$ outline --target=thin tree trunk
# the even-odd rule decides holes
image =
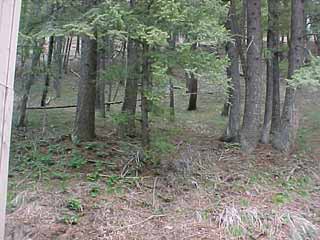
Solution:
[[[96,101],[95,106],[96,104],[96,109],[99,113],[102,118],[105,118],[106,116],[105,105],[104,106],[105,100],[105,80],[102,75],[102,74],[106,68],[106,59],[105,52],[104,50],[100,50],[98,54],[97,65],[97,76],[96,95]]]
[[[237,33],[236,40],[237,44],[240,58],[241,62],[241,65],[243,73],[245,80],[247,77],[247,63],[246,56],[245,51],[246,53],[247,39],[247,28],[246,30],[247,22],[247,5],[248,0],[242,0],[242,19],[241,26],[242,26],[241,30],[237,23],[237,26],[236,24],[238,35]]]
[[[135,136],[135,122],[136,106],[138,90],[138,80],[140,76],[139,71],[140,73],[139,58],[138,54],[139,50],[139,44],[130,38],[128,41],[128,47],[127,51],[128,51],[127,69],[128,69],[126,82],[125,91],[124,102],[122,108],[122,112],[126,114],[127,120],[125,124],[121,127],[124,133],[130,136]]]
[[[279,50],[280,46],[279,37],[279,19],[280,15],[279,8],[277,0],[268,0],[268,23],[267,46],[270,54],[267,58],[267,77],[266,98],[265,109],[264,122],[262,131],[261,142],[264,143],[269,143],[270,139],[270,133],[273,132],[279,131],[280,125],[280,94],[279,57]]]
[[[79,54],[80,56],[80,36],[77,36],[76,48],[75,52],[75,56],[76,58]]]
[[[127,69],[125,90],[124,101],[122,108],[122,113],[126,114],[126,122],[121,124],[120,128],[121,132],[129,136],[136,136],[135,123],[136,107],[137,103],[138,87],[138,80],[140,77],[139,51],[139,43],[130,38],[129,37],[127,45],[127,61],[126,69]],[[129,2],[130,8],[134,8],[136,0],[130,0]]]
[[[27,113],[27,105],[29,98],[31,88],[34,83],[37,74],[38,63],[39,63],[42,51],[41,44],[35,42],[33,48],[32,59],[29,73],[23,84],[23,90],[22,88],[23,93],[21,97],[19,99],[16,112],[18,112],[16,123],[17,128],[22,128],[27,126],[27,117],[26,119]]]
[[[170,121],[172,121],[172,123],[175,119],[175,104],[174,87],[172,73],[172,66],[169,65],[168,68],[168,72],[167,72],[169,79],[169,93],[170,101],[169,105],[170,111]],[[173,52],[174,51],[175,51],[176,46],[177,34],[176,33],[172,33],[171,36],[169,43],[169,50]]]
[[[272,29],[271,33],[272,49],[272,71],[273,91],[272,96],[273,94],[272,105],[272,117],[270,135],[272,140],[274,133],[279,132],[281,125],[281,111],[280,88],[280,68],[279,64],[280,54],[280,33],[279,35],[280,29],[280,11],[278,7],[278,0],[270,0],[269,6],[270,18],[272,21]]]
[[[60,37],[56,37],[56,45],[54,53],[54,62],[55,74],[54,72],[55,77],[53,82],[53,86],[55,90],[56,96],[57,97],[61,97],[61,87],[63,76],[63,47],[64,37],[58,36]]]
[[[265,103],[264,120],[262,129],[261,142],[261,143],[265,144],[269,143],[270,139],[270,133],[272,117],[273,96],[273,68],[272,59],[268,55],[266,61],[267,65],[267,69],[266,90],[266,96]],[[268,29],[267,38],[267,47],[269,51],[272,51],[272,43],[271,34],[272,34],[270,29]]]
[[[169,103],[170,111],[170,121],[174,121],[175,119],[175,101],[174,90],[174,86],[172,81],[172,77],[170,76],[169,75],[169,80],[170,96],[170,105]]]
[[[189,93],[190,95],[189,100],[188,111],[193,111],[197,109],[198,85],[198,80],[195,74],[196,73],[190,72],[188,75],[189,89]],[[195,51],[197,47],[197,43],[194,43],[191,48],[192,51]]]
[[[128,72],[128,64],[127,59],[128,61],[127,54],[127,41],[125,41],[123,42],[122,55],[122,60],[121,58],[123,66],[125,66],[125,71],[127,75]],[[125,85],[125,80],[127,77],[124,79],[120,79],[119,84],[119,88],[121,84],[122,87],[123,86]],[[117,91],[116,92],[117,94]]]
[[[248,0],[247,5],[247,27],[248,43],[247,60],[247,69],[246,90],[246,94],[244,116],[240,139],[241,145],[242,150],[248,153],[252,152],[255,148],[259,140],[260,136],[260,124],[261,102],[261,86],[262,82],[261,75],[261,50],[262,46],[261,33],[261,0]]]
[[[106,82],[105,78],[102,77],[101,73],[105,71],[107,67],[111,64],[111,57],[113,49],[113,43],[108,37],[104,37],[102,41],[103,46],[101,46],[99,52],[98,56],[99,60],[99,71],[98,69],[99,75],[97,84],[96,101],[96,108],[99,112],[102,117],[104,118],[106,113],[105,102],[105,90]],[[107,105],[107,111],[111,110],[110,109],[110,105]]]
[[[147,44],[143,44],[143,52],[142,56],[143,60],[142,67],[142,76],[141,97],[141,113],[142,117],[141,121],[142,137],[142,143],[143,147],[148,148],[150,144],[150,139],[149,118],[149,111],[150,106],[149,101],[147,97],[148,93],[150,93],[151,89],[151,64],[149,54],[149,47]]]
[[[230,105],[230,101],[232,94],[232,89],[228,89],[227,92],[228,90],[228,97],[226,102],[225,100],[225,102],[222,109],[221,114],[222,117],[228,117],[229,115]]]
[[[75,124],[73,134],[73,142],[86,141],[94,139],[95,135],[95,108],[97,68],[97,41],[87,36],[82,36],[81,53],[81,76],[79,81],[79,85],[77,105]]]
[[[198,86],[198,80],[193,72],[191,72],[190,75],[189,79],[190,83],[190,90],[189,94],[190,94],[189,100],[188,111],[193,111],[197,109],[197,104]]]
[[[289,152],[294,144],[296,137],[296,133],[299,126],[298,105],[296,97],[297,91],[299,91],[288,85],[286,89],[285,99],[283,109],[281,120],[281,126],[280,133],[276,135],[277,139],[273,142],[275,147],[279,150]],[[289,55],[289,67],[288,74],[289,80],[293,75],[295,70],[299,69],[303,65],[304,53],[304,0],[292,0],[291,30],[291,35]]]
[[[231,79],[230,95],[230,99],[228,115],[229,115],[228,124],[225,131],[223,138],[225,141],[232,142],[239,142],[240,121],[241,107],[241,87],[240,82],[239,59],[239,53],[238,51],[239,47],[236,42],[236,41],[227,43],[227,49],[228,57],[230,58],[231,64],[228,69],[228,75]],[[232,0],[230,7],[230,15],[227,23],[227,27],[231,29],[231,32],[234,36],[235,39],[237,34],[239,34],[237,20],[235,4],[234,0]]]
[[[67,74],[69,70],[69,65],[70,55],[72,44],[73,38],[72,36],[68,38],[70,40],[67,42],[65,56],[64,66],[65,74]]]
[[[109,38],[107,41],[108,43],[107,57],[108,65],[110,65],[112,61],[112,56],[114,48],[114,42],[113,40]],[[112,101],[113,87],[113,82],[111,78],[110,78],[108,82],[108,102],[110,102]],[[107,103],[106,110],[109,112],[111,109],[111,105]]]
[[[70,37],[67,37],[67,39],[64,45],[63,52],[64,52],[63,56],[64,55],[63,63],[63,67],[65,70],[65,66],[67,61],[68,52],[70,41]]]
[[[44,107],[46,104],[47,96],[50,84],[50,80],[52,72],[51,71],[51,67],[53,54],[54,44],[55,39],[54,36],[51,36],[49,39],[49,47],[47,59],[47,65],[46,72],[45,85],[43,91],[41,102],[41,106]]]

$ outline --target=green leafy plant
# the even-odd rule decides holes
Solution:
[[[93,182],[95,182],[99,180],[101,176],[100,176],[99,172],[95,171],[95,172],[87,174],[87,180]]]
[[[288,193],[282,192],[280,193],[278,193],[272,196],[272,202],[276,204],[281,205],[286,203],[290,201],[290,195],[289,197]]]
[[[114,175],[108,178],[106,183],[107,187],[107,191],[108,193],[112,193],[119,190],[119,186],[121,178],[120,176]]]
[[[100,190],[101,191],[99,186],[95,186],[91,188],[90,192],[90,196],[94,198],[95,198],[100,194]]]
[[[87,160],[79,153],[75,151],[73,151],[72,156],[72,158],[68,161],[68,165],[69,167],[78,169],[84,166],[87,162]]]
[[[74,211],[78,212],[82,212],[83,211],[83,207],[80,200],[78,199],[69,199],[67,203],[67,208]]]
[[[63,217],[62,221],[66,224],[71,225],[75,225],[79,223],[79,219],[80,219],[79,215],[75,214],[71,215],[67,215],[63,216]]]

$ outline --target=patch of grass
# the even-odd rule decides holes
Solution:
[[[84,166],[87,162],[87,160],[78,152],[74,150],[72,153],[72,157],[69,161],[68,159],[67,165],[72,168],[78,169]]]
[[[106,189],[108,193],[110,193],[117,192],[120,188],[120,183],[121,177],[116,175],[112,175],[114,176],[110,176],[107,180],[106,185]]]
[[[66,153],[66,149],[65,145],[59,144],[52,144],[54,145],[49,145],[48,148],[48,152],[52,154],[63,155]]]
[[[78,199],[76,199],[72,198],[74,199],[69,199],[67,203],[67,208],[73,211],[80,212],[84,211],[83,210],[83,207],[80,200]]]
[[[87,174],[87,180],[93,182],[97,182],[100,178],[101,177],[98,171],[95,171],[92,173]]]
[[[101,191],[99,186],[93,186],[90,191],[90,196],[94,198],[95,198],[99,195]]]
[[[68,173],[67,173],[59,171],[55,171],[51,173],[51,178],[53,179],[57,179],[63,181],[69,180],[68,179],[72,176]]]
[[[62,221],[64,223],[70,225],[77,225],[79,222],[80,218],[78,214],[74,214],[70,215],[67,215],[63,216]]]
[[[101,145],[100,144],[95,142],[90,142],[92,143],[86,143],[84,146],[85,149],[88,150],[93,150],[91,151],[97,150],[101,148]]]
[[[281,205],[286,203],[290,202],[290,198],[289,194],[285,192],[280,192],[282,193],[277,193],[272,196],[272,202],[275,204]]]

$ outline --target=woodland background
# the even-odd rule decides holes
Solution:
[[[315,0],[230,0],[33,0],[23,0],[22,4],[16,72],[12,150],[9,183],[6,239],[230,239],[319,239],[320,205],[319,125],[320,35],[320,2]]]

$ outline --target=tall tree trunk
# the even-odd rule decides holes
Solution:
[[[189,96],[189,100],[188,111],[193,111],[197,109],[197,104],[198,86],[198,80],[195,74],[196,73],[190,72],[187,77],[188,77],[188,79],[189,85],[188,83],[190,98]],[[191,48],[192,51],[195,51],[197,47],[197,43],[194,43]]]
[[[228,112],[229,117],[228,124],[225,131],[223,138],[225,141],[232,142],[238,142],[239,140],[240,123],[241,105],[241,87],[240,82],[239,59],[239,44],[238,47],[236,39],[232,42],[228,42],[227,47],[227,52],[230,59],[231,63],[227,71],[228,75],[231,79],[230,96],[230,106]],[[235,0],[232,0],[231,3],[229,13],[229,18],[227,23],[227,27],[231,30],[234,39],[239,33],[235,4]]]
[[[101,117],[104,118],[106,117],[105,105],[105,80],[102,74],[105,71],[106,67],[106,58],[105,51],[103,50],[99,50],[98,54],[97,65],[97,75],[96,94],[96,104],[95,102],[96,109]]]
[[[106,80],[102,75],[102,74],[111,63],[112,58],[113,46],[113,41],[110,40],[109,37],[105,37],[101,40],[102,46],[98,48],[100,49],[98,58],[99,60],[99,71],[98,69],[99,75],[97,84],[96,101],[96,108],[102,117],[105,117],[106,110],[105,105],[105,92]],[[107,106],[108,110],[109,112],[109,106]]]
[[[278,1],[274,0],[268,0],[268,23],[267,46],[270,54],[267,58],[267,77],[266,98],[265,107],[264,122],[262,131],[261,142],[264,143],[269,143],[270,139],[270,133],[273,132],[279,131],[280,125],[280,84],[279,55],[279,50],[280,46],[279,37],[279,20],[280,14],[279,12]]]
[[[112,56],[114,48],[114,40],[109,38],[107,40],[108,44],[107,53],[107,61],[108,65],[111,65],[112,61]],[[109,79],[108,84],[108,102],[110,102],[112,101],[113,87],[113,81],[110,77]],[[111,109],[111,105],[109,104],[107,104],[106,109],[108,111],[112,110]]]
[[[141,101],[141,113],[142,117],[141,121],[142,137],[142,145],[147,148],[149,147],[150,143],[150,139],[149,118],[149,111],[150,106],[149,101],[147,97],[151,90],[151,63],[149,54],[149,47],[145,42],[143,45],[143,50],[142,57],[143,61],[142,66],[142,70]]]
[[[54,70],[55,68],[54,74],[55,78],[54,76],[53,86],[55,90],[56,96],[57,97],[61,97],[61,87],[63,76],[63,47],[64,37],[60,36],[58,37],[56,37],[56,46],[54,52]]]
[[[135,123],[135,119],[137,102],[138,88],[138,80],[140,77],[139,51],[139,43],[130,38],[129,37],[127,45],[127,69],[125,91],[124,100],[122,108],[122,113],[126,114],[126,122],[120,125],[121,132],[129,136],[136,136]],[[135,0],[130,0],[129,4],[130,8],[134,8],[135,4]]]
[[[266,90],[265,108],[264,115],[264,120],[262,130],[261,139],[261,143],[265,144],[269,143],[270,139],[270,133],[272,117],[273,96],[273,71],[272,58],[269,56],[266,57],[267,69]],[[267,38],[267,47],[269,51],[272,51],[272,43],[271,34],[272,34],[270,29],[268,29]],[[269,26],[270,28],[270,24],[269,22]],[[270,22],[270,17],[269,20]]]
[[[16,112],[18,113],[16,119],[15,124],[18,128],[27,126],[27,105],[29,98],[31,88],[34,83],[35,79],[37,75],[38,63],[39,63],[42,51],[42,41],[40,44],[36,42],[35,41],[33,49],[31,64],[29,73],[26,78],[23,82],[22,91],[23,92],[21,97],[19,97],[17,108]]]
[[[73,36],[69,37],[66,45],[65,53],[64,66],[65,74],[67,74],[69,70],[69,62],[71,49],[72,45],[73,37],[71,37]]]
[[[79,54],[80,56],[80,36],[77,36],[76,48],[75,52],[75,56],[76,58]]]
[[[169,104],[170,112],[170,121],[172,121],[172,123],[175,119],[175,104],[174,87],[172,74],[173,68],[173,66],[169,64],[167,73],[169,78],[169,96],[170,100]],[[176,46],[177,34],[176,33],[172,33],[170,38],[169,45],[169,50],[173,52],[174,51],[175,51]]]
[[[283,109],[281,120],[281,129],[279,134],[277,134],[277,138],[274,142],[274,147],[282,151],[290,151],[293,144],[294,144],[296,137],[296,133],[298,129],[299,123],[298,109],[298,105],[296,100],[297,90],[288,85],[286,89],[285,99]],[[293,75],[295,70],[299,69],[303,65],[304,53],[304,0],[292,0],[291,28],[291,34],[289,56],[289,67],[288,74],[289,80]]]
[[[127,58],[128,58],[127,63],[127,76],[125,90],[124,102],[122,108],[122,112],[126,114],[127,119],[126,123],[121,127],[127,135],[131,136],[135,136],[135,118],[137,101],[138,85],[138,80],[140,77],[139,54],[138,56],[139,48],[139,44],[130,38],[128,41]]]
[[[197,104],[198,86],[198,80],[193,72],[190,72],[189,81],[189,93],[190,95],[189,100],[188,111],[193,111],[197,109]]]
[[[172,78],[173,77],[169,76],[169,79],[170,101],[169,105],[170,109],[170,121],[174,121],[175,119],[175,100],[174,91],[174,87],[173,83]]]
[[[271,56],[272,64],[272,73],[273,89],[272,96],[273,94],[272,105],[272,110],[271,131],[270,129],[271,139],[273,139],[274,132],[279,132],[281,125],[281,115],[280,84],[280,65],[279,67],[280,51],[280,11],[278,7],[278,0],[269,0],[269,11],[272,27],[272,31],[271,29],[270,33],[272,52]]]
[[[50,80],[52,72],[51,70],[52,58],[53,54],[54,44],[55,39],[54,36],[51,36],[49,39],[49,47],[47,59],[47,65],[45,81],[45,85],[43,91],[41,102],[41,106],[45,106],[46,104],[47,96],[50,84]]]
[[[244,116],[240,139],[241,145],[242,150],[249,153],[254,150],[259,140],[260,136],[260,124],[261,102],[261,85],[262,81],[261,76],[261,50],[262,46],[261,33],[261,0],[247,0],[247,33],[248,43],[247,60],[247,69],[246,90],[246,94]]]
[[[95,102],[97,70],[97,41],[87,36],[82,36],[81,53],[81,76],[79,81],[79,85],[77,105],[75,124],[73,134],[73,141],[77,142],[80,141],[85,141],[92,140],[95,136]]]
[[[245,80],[247,77],[247,63],[246,56],[245,51],[246,53],[247,35],[247,28],[246,30],[247,22],[247,5],[248,0],[242,0],[242,20],[241,24],[242,28],[239,27],[238,24],[236,25],[238,34],[236,36],[236,40],[240,57],[242,70]]]

